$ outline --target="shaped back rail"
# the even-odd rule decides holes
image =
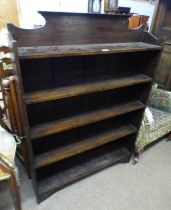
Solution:
[[[29,46],[40,46],[63,45],[73,45],[86,44],[109,43],[115,43],[137,41],[139,42],[144,40],[144,35],[151,39],[149,35],[144,32],[144,26],[140,27],[136,30],[128,29],[128,23],[129,15],[121,15],[99,14],[89,14],[69,13],[47,12],[38,12],[46,19],[46,24],[40,28],[36,29],[22,29],[17,27],[12,24],[8,24],[8,28],[12,35],[13,39],[17,41],[17,45],[20,47]],[[155,38],[152,40],[154,44]]]

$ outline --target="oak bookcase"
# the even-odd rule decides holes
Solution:
[[[20,29],[9,23],[8,28],[14,40],[13,47],[15,56],[14,71],[16,78],[16,85],[18,102],[24,133],[24,143],[28,153],[31,175],[38,202],[39,203],[58,190],[86,176],[119,162],[129,162],[130,158],[134,151],[136,137],[153,79],[153,73],[156,67],[161,48],[157,43],[157,39],[148,33],[143,31],[142,27],[136,30],[127,29],[129,15],[111,15],[40,12],[46,18],[46,25],[38,29]]]

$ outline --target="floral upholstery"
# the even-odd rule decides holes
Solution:
[[[166,112],[170,112],[171,114],[171,93],[170,91],[166,91],[158,88],[156,83],[154,86],[153,84],[152,90],[149,97],[148,104],[149,106]]]
[[[150,94],[148,102],[148,106],[145,111],[143,120],[137,137],[136,144],[137,151],[142,151],[145,146],[151,143],[170,132],[171,132],[171,92],[160,89],[156,86],[158,85],[157,84],[153,85],[152,90]]]

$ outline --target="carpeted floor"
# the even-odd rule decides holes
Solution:
[[[22,204],[23,210],[171,210],[171,142],[162,141],[145,152],[137,165],[132,165],[131,163],[125,164],[118,164],[80,181],[56,193],[40,204],[38,206],[32,189],[31,181],[26,178],[25,174],[21,174],[21,184]],[[13,210],[13,205],[7,186],[4,184],[0,184],[0,209],[5,210]]]

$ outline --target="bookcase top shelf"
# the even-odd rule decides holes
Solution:
[[[124,43],[112,43],[96,44],[92,44],[72,45],[50,46],[43,46],[23,47],[19,47],[18,50],[19,57],[20,59],[41,58],[54,57],[75,56],[89,55],[106,54],[121,53],[132,52],[136,52],[156,50],[161,50],[162,47],[157,45],[150,44],[142,42],[128,42]]]

